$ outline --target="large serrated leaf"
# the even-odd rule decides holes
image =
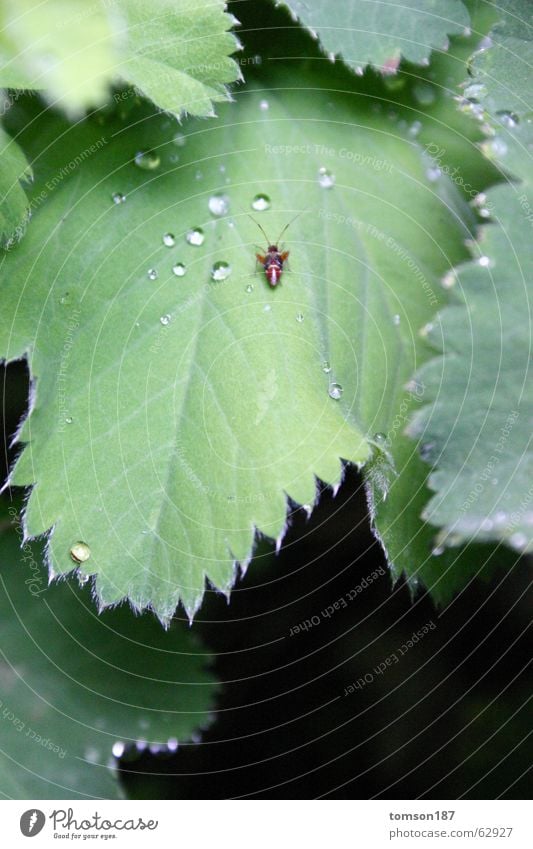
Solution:
[[[295,18],[317,35],[325,51],[341,58],[351,67],[362,71],[365,65],[370,64],[386,72],[395,71],[402,56],[415,63],[427,63],[432,49],[446,48],[448,35],[462,33],[468,28],[470,20],[468,12],[462,0],[391,0],[385,3],[378,0],[345,0],[335,5],[334,14],[330,0],[285,0],[276,4],[287,6]]]
[[[126,606],[97,616],[87,588],[80,589],[75,580],[48,587],[45,572],[38,564],[40,553],[36,546],[20,548],[17,533],[21,532],[17,510],[10,506],[12,529],[0,534],[0,619],[2,623],[2,648],[0,654],[0,793],[3,798],[30,799],[67,798],[71,799],[116,798],[122,796],[112,756],[114,742],[166,745],[168,741],[187,741],[208,722],[213,705],[215,685],[208,670],[209,655],[188,629],[177,624],[166,635],[150,615],[138,618]]]
[[[31,415],[19,436],[27,445],[11,478],[14,484],[34,484],[26,515],[27,532],[35,536],[53,527],[48,550],[52,569],[61,574],[72,568],[69,551],[78,539],[90,545],[91,557],[80,568],[97,576],[96,587],[104,604],[126,596],[139,608],[150,604],[165,621],[181,599],[191,615],[201,601],[205,578],[227,593],[234,580],[234,559],[245,563],[251,555],[255,527],[273,539],[282,536],[286,519],[286,494],[298,503],[313,504],[316,478],[335,485],[341,478],[340,458],[364,464],[380,430],[395,437],[391,450],[397,471],[371,466],[378,506],[376,520],[385,544],[420,526],[417,502],[394,482],[410,475],[417,454],[402,434],[408,402],[418,404],[417,395],[404,385],[429,352],[417,333],[446,297],[437,280],[449,263],[464,256],[464,205],[445,178],[437,179],[417,144],[353,96],[320,91],[311,76],[297,90],[245,91],[216,124],[189,123],[185,139],[162,121],[139,113],[131,126],[84,124],[68,132],[47,154],[47,183],[77,151],[92,151],[72,175],[69,171],[38,212],[25,250],[6,257],[0,335],[2,352],[10,359],[27,353],[36,383]],[[264,249],[263,236],[246,212],[257,194],[267,193],[272,208],[253,212],[271,239],[299,212],[286,234],[290,257],[280,286],[272,291],[255,265],[255,241]],[[405,543],[392,547],[397,570],[417,571]],[[212,280],[213,267],[223,261],[232,267],[226,280]],[[204,229],[203,245],[189,244],[185,235],[195,226]],[[397,491],[404,496],[394,521],[385,514]],[[136,161],[153,168],[144,171],[133,162],[137,151],[153,150]],[[163,244],[165,233],[175,234],[176,247]],[[171,268],[181,261],[186,275],[176,277]],[[48,127],[49,138],[63,137],[60,128]]]
[[[21,183],[30,181],[32,174],[31,169],[23,152],[15,141],[7,135],[0,125],[0,244],[9,245],[19,239],[24,232],[29,214],[29,208],[27,195]]]
[[[42,90],[52,103],[58,103],[73,113],[101,104],[107,97],[111,83],[125,81],[150,98],[161,108],[178,116],[186,112],[196,115],[211,115],[214,102],[228,99],[225,85],[239,78],[239,68],[230,56],[239,46],[229,29],[235,20],[226,13],[224,0],[208,0],[200,4],[192,0],[157,0],[118,0],[111,4],[99,0],[89,3],[84,0],[6,0],[0,15],[0,86]]]

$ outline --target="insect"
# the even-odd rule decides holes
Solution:
[[[263,267],[269,285],[274,288],[279,284],[283,271],[284,265],[290,253],[288,250],[282,251],[278,247],[282,237],[290,225],[301,213],[300,211],[283,229],[275,243],[271,243],[262,226],[255,219],[250,216],[262,232],[267,242],[267,249],[265,254],[260,253],[256,253],[256,259]]]

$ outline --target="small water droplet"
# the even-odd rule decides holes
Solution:
[[[156,269],[155,268],[151,268],[149,269],[148,270],[147,275],[150,280],[156,280],[158,277],[158,273]]]
[[[336,383],[331,383],[328,390],[328,393],[331,398],[335,400],[339,400],[344,392],[343,388],[340,384]]]
[[[261,111],[268,111],[269,107],[269,103],[267,99],[262,99],[259,104],[259,107]]]
[[[70,294],[71,293],[67,292],[60,297],[59,302],[63,305],[68,303],[70,298]]]
[[[183,263],[179,262],[172,267],[172,270],[175,276],[179,277],[183,277],[186,273],[186,267]]]
[[[169,738],[167,742],[167,747],[170,752],[176,752],[178,749],[178,742],[177,738]]]
[[[211,278],[215,281],[221,281],[226,279],[230,275],[231,271],[231,267],[229,263],[225,261],[218,261],[213,264],[211,271]]]
[[[126,196],[120,192],[116,192],[112,194],[112,199],[114,204],[118,205],[124,203],[126,200]]]
[[[509,111],[501,111],[496,113],[496,115],[502,125],[509,129],[511,129],[517,126],[519,122],[519,119],[517,115]]]
[[[478,263],[480,266],[485,268],[489,268],[493,267],[494,263],[492,261],[488,256],[484,255],[480,257],[479,256]]]
[[[252,208],[256,211],[265,211],[269,209],[271,205],[271,201],[268,195],[262,193],[258,193],[253,199],[251,204]]]
[[[168,247],[172,247],[176,244],[175,237],[172,233],[165,233],[162,238],[163,244]]]
[[[524,550],[527,546],[528,540],[526,534],[522,532],[514,532],[509,538],[509,544],[516,550],[520,551]]]
[[[301,312],[296,315],[296,320],[298,323],[302,323],[304,320],[304,316]]]
[[[67,416],[65,419],[65,422],[68,424],[72,424],[73,422],[73,418],[71,416]]]
[[[195,180],[199,181],[203,179],[203,172],[199,169],[197,169],[195,173]]]
[[[373,441],[377,444],[380,445],[385,445],[387,442],[387,437],[385,433],[381,432],[376,432],[373,437]]]
[[[505,155],[508,149],[505,141],[499,137],[495,137],[482,143],[481,147],[483,151],[488,158],[497,158]]]
[[[437,557],[442,555],[444,552],[444,546],[440,545],[438,545],[433,548],[431,552],[432,555]]]
[[[263,306],[263,311],[266,312],[270,312],[271,310],[271,305],[269,304],[265,304],[264,308]]]
[[[419,451],[421,457],[424,461],[429,462],[432,460],[434,449],[435,451],[435,443],[431,442],[421,444]]]
[[[245,288],[245,292],[249,294],[250,294],[253,292],[254,288],[252,284],[248,284]]]
[[[205,235],[203,231],[200,227],[196,227],[189,230],[186,235],[186,240],[190,245],[197,246],[201,246],[205,239]]]
[[[163,326],[167,326],[170,322],[171,321],[171,317],[168,313],[160,317],[160,322]]]
[[[417,120],[410,125],[408,131],[408,135],[413,138],[417,137],[422,129],[422,125],[421,121]]]
[[[169,156],[169,160],[174,164],[178,162],[179,160],[179,156],[176,152],[172,152]]]
[[[125,745],[122,741],[118,741],[113,744],[112,749],[112,753],[115,758],[121,758],[125,749]]]
[[[457,280],[455,272],[456,271],[450,270],[444,276],[441,281],[442,287],[446,289],[450,289],[456,284]]]
[[[469,84],[464,90],[464,96],[469,99],[478,100],[483,97],[487,94],[487,87],[483,84]]]
[[[392,319],[393,323],[395,326],[399,326],[401,322],[401,316],[398,314],[394,314]]]
[[[427,177],[430,182],[434,182],[438,180],[441,175],[441,169],[437,166],[433,166],[428,168],[426,172]]]
[[[318,180],[320,187],[325,189],[329,189],[333,187],[335,183],[335,177],[330,170],[324,167],[320,167],[318,174]]]
[[[324,360],[322,364],[322,371],[328,375],[331,371],[331,367],[329,361],[325,360]]]
[[[71,559],[75,562],[78,563],[86,562],[91,556],[91,551],[89,546],[84,542],[78,541],[71,547],[70,552]]]
[[[173,138],[173,144],[179,147],[181,147],[185,146],[187,140],[185,135],[182,133],[176,133]]]
[[[140,151],[136,154],[134,159],[136,166],[143,170],[154,170],[158,168],[160,164],[160,155],[155,151],[150,150],[148,151]]]
[[[364,68],[361,66],[359,65],[355,67],[355,74],[358,76],[363,76],[364,72]]]
[[[509,521],[509,515],[506,511],[500,510],[495,513],[493,519],[495,525],[502,526],[506,525]]]
[[[209,210],[213,216],[220,217],[226,215],[229,211],[229,199],[227,195],[221,194],[217,194],[209,197],[208,206]]]
[[[427,337],[433,330],[435,326],[433,322],[427,322],[419,331],[419,335],[423,338]]]

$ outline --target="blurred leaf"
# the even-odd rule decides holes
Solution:
[[[0,533],[0,617],[3,633],[0,657],[0,746],[3,756],[0,766],[0,790],[5,799],[66,799],[117,798],[121,795],[111,751],[115,742],[132,743],[142,740],[150,744],[166,745],[168,740],[188,741],[193,733],[207,724],[213,705],[215,684],[207,668],[210,657],[188,629],[177,623],[165,634],[151,616],[135,617],[127,605],[96,615],[89,591],[71,580],[48,587],[44,570],[37,564],[41,557],[38,547],[26,544],[21,552],[14,529]],[[21,534],[16,508],[10,507],[11,523]]]
[[[391,0],[385,3],[380,0],[343,0],[334,6],[327,0],[286,0],[278,4],[288,7],[292,15],[320,39],[324,51],[335,56],[339,56],[351,67],[361,72],[365,65],[370,64],[387,73],[395,71],[402,57],[416,63],[427,63],[432,49],[447,49],[447,36],[464,32],[468,29],[470,21],[468,12],[462,0]]]
[[[481,49],[475,53],[471,65],[471,78],[464,94],[482,102],[493,116],[503,112],[504,121],[506,113],[515,113],[522,114],[533,113],[533,23],[531,0],[506,0],[505,4],[489,3],[498,19]]]
[[[239,76],[238,66],[229,56],[239,45],[228,29],[235,20],[224,12],[224,0],[211,0],[200,5],[193,0],[180,0],[179,5],[172,0],[118,0],[111,4],[99,0],[89,3],[84,0],[6,0],[0,13],[0,86],[43,90],[51,103],[58,103],[74,114],[106,101],[111,83],[121,80],[131,84],[155,102],[157,106],[178,116],[185,112],[197,115],[211,115],[214,102],[228,99],[225,83],[234,82]]]

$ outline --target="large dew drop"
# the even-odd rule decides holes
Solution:
[[[135,156],[134,160],[137,167],[143,170],[154,170],[158,168],[160,164],[160,159],[159,154],[155,151],[139,151]]]
[[[219,282],[224,280],[230,275],[231,271],[231,267],[228,262],[222,261],[218,261],[213,264],[211,272],[211,278],[215,281]]]
[[[179,262],[172,267],[172,270],[175,276],[179,277],[183,277],[186,273],[186,267],[183,263]]]
[[[91,551],[89,546],[84,542],[78,541],[71,547],[70,551],[70,555],[72,560],[77,563],[81,563],[85,562],[89,559],[91,555]]]
[[[189,230],[186,235],[186,240],[190,245],[197,246],[201,246],[205,239],[205,235],[203,231],[200,227],[196,227]]]
[[[251,204],[252,208],[256,211],[265,211],[269,209],[271,205],[271,201],[268,195],[261,193],[256,195],[253,199]]]
[[[229,198],[223,194],[215,194],[209,198],[208,207],[211,214],[216,217],[221,217],[225,215],[229,212]]]

